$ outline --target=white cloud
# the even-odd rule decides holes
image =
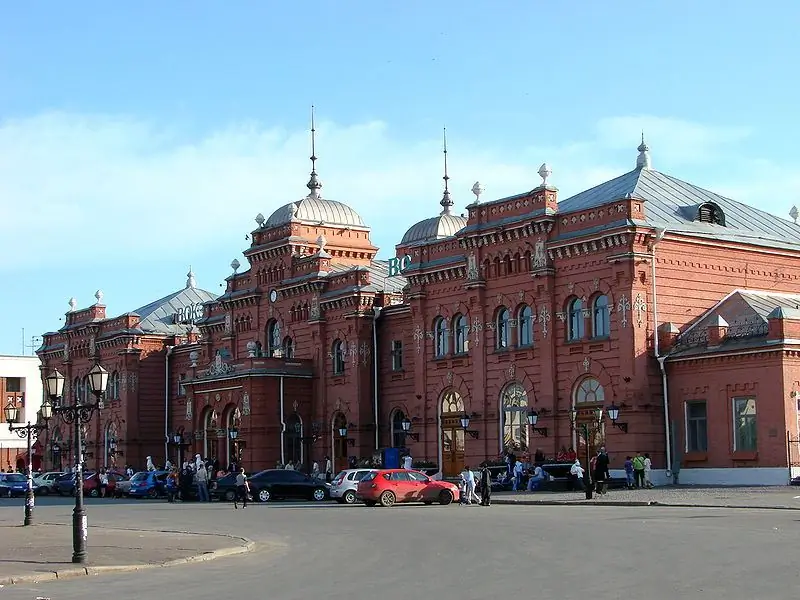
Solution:
[[[235,124],[201,135],[128,117],[53,113],[0,123],[0,231],[6,248],[26,248],[26,261],[11,253],[0,253],[0,268],[9,269],[64,264],[98,257],[126,260],[153,259],[168,250],[191,261],[192,245],[215,243],[217,230],[243,235],[255,226],[252,219],[259,211],[268,216],[277,207],[307,194],[309,141],[307,131],[289,131],[253,122]],[[699,124],[654,117],[620,117],[599,121],[594,137],[549,148],[486,148],[477,140],[466,140],[450,134],[450,182],[457,210],[474,200],[469,191],[476,178],[486,186],[485,200],[518,193],[539,184],[538,167],[545,160],[554,168],[553,182],[560,187],[562,198],[632,169],[640,130],[644,127],[653,150],[656,168],[682,164],[691,156],[708,156],[706,151],[721,143],[734,144],[748,136],[746,129],[705,127]],[[410,224],[438,213],[442,189],[442,154],[437,136],[414,143],[399,143],[386,123],[375,121],[346,126],[328,122],[318,123],[318,170],[324,184],[323,195],[352,205],[373,229],[373,239],[388,254]],[[229,248],[231,258],[243,248]]]

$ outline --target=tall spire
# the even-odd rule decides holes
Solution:
[[[448,184],[449,180],[447,164],[447,148],[446,127],[443,130],[443,143],[444,165],[444,174],[443,178],[444,182],[444,192],[440,204],[443,208],[441,215],[450,214],[450,209],[454,203],[450,197],[449,188]]]
[[[638,147],[639,154],[637,158],[636,167],[638,169],[642,169],[647,170],[651,169],[651,160],[649,152],[649,148],[645,141],[643,130],[642,132],[641,143]]]
[[[315,169],[315,165],[317,158],[315,152],[315,108],[312,104],[311,111],[311,137],[312,153],[310,159],[312,163],[312,168],[309,181],[307,185],[308,189],[310,190],[309,197],[316,198],[321,197],[320,191],[322,187],[322,183],[319,180]]]

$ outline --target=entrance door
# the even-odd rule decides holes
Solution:
[[[460,423],[461,414],[456,418],[443,418],[442,433],[442,472],[444,477],[450,477],[457,476],[463,469],[465,465],[465,446],[464,431]],[[453,419],[457,422],[456,426],[452,423]]]

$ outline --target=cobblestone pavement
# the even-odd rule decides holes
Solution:
[[[40,523],[25,527],[21,526],[12,511],[4,510],[0,515],[0,585],[24,582],[66,578],[89,574],[87,568],[96,572],[112,570],[129,571],[172,563],[179,564],[195,560],[204,560],[246,551],[248,545],[246,540],[240,537],[171,531],[159,531],[124,529],[126,523],[122,522],[116,527],[90,526],[88,543],[89,559],[85,565],[76,565],[71,562],[72,550],[72,528],[70,524],[58,523]]]
[[[567,504],[584,505],[588,504],[625,505],[658,504],[669,506],[791,509],[800,510],[800,487],[781,486],[777,487],[721,487],[676,486],[637,490],[609,490],[607,494],[602,496],[594,495],[593,500],[586,500],[583,492],[498,492],[493,495],[493,502],[500,504]]]

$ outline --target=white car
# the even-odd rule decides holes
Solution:
[[[378,469],[362,468],[349,469],[339,472],[330,484],[330,497],[340,503],[345,504],[352,504],[356,502],[356,490],[360,481],[369,473],[376,471]]]
[[[36,493],[45,495],[57,493],[55,486],[56,480],[65,474],[62,472],[46,472],[38,475],[33,478],[35,489],[36,487]]]

